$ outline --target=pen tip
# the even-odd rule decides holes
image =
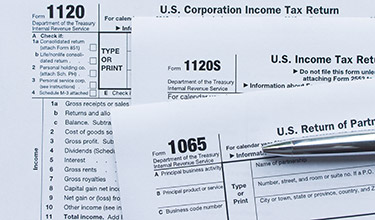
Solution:
[[[285,142],[283,143],[273,144],[265,146],[263,146],[263,151],[268,154],[275,154],[279,155],[292,156],[293,154],[293,144],[290,142]]]

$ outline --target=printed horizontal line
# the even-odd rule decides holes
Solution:
[[[214,203],[225,202],[225,200],[219,200],[217,201],[210,201],[206,202],[194,203],[183,204],[177,205],[166,206],[158,207],[158,209],[170,208],[177,207],[185,206],[198,205],[207,204]]]
[[[42,33],[57,33],[55,34],[64,33],[79,33],[79,34],[83,33],[87,33],[91,34],[89,33],[104,34],[113,34],[111,33],[120,34],[129,34],[133,32],[125,31],[32,31],[32,33],[37,33],[35,34]]]
[[[178,92],[168,91],[168,93],[183,94],[203,94],[201,95],[206,94],[242,94],[242,92],[233,92],[235,91],[231,92],[233,91],[229,92]]]
[[[131,88],[98,88],[98,90],[131,90]]]
[[[193,165],[187,166],[175,167],[171,167],[159,169],[154,169],[154,171],[158,171],[169,170],[174,169],[187,168],[196,167],[203,166],[218,165],[222,163],[220,162],[217,162],[213,163],[205,164]]]
[[[352,186],[343,187],[331,188],[315,190],[304,191],[294,192],[278,194],[274,194],[258,196],[255,196],[255,198],[268,197],[279,196],[288,195],[304,193],[318,192],[321,191],[336,190],[340,189],[353,188],[363,187],[370,186],[374,186],[374,184],[368,184],[364,185],[360,185]]]
[[[370,165],[367,165],[357,166],[341,168],[330,169],[314,171],[310,171],[297,173],[284,174],[276,175],[266,176],[258,177],[254,177],[254,179],[260,179],[276,177],[283,176],[290,176],[304,174],[316,173],[323,172],[339,170],[351,169],[355,168],[359,168],[366,167],[375,166],[374,164]]]
[[[281,156],[269,156],[265,157],[255,158],[241,159],[237,160],[225,161],[222,162],[223,164],[232,163],[240,162],[251,161],[261,160],[266,159],[281,158]]]
[[[156,188],[156,190],[168,189],[175,188],[187,187],[191,186],[206,185],[211,184],[224,183],[221,181],[217,181],[215,182],[210,182],[200,183],[192,184],[182,185],[172,186],[164,187]]]
[[[347,215],[343,216],[331,217],[326,218],[312,219],[315,220],[332,220],[337,219],[352,218],[359,217],[368,216],[375,215],[375,213],[365,213],[361,214]]]
[[[232,163],[241,162],[257,160],[266,159],[279,158],[279,156],[273,156],[271,157],[254,158],[248,159],[236,160],[230,161],[226,161],[213,163],[207,164],[195,165],[187,166],[177,167],[173,167],[158,169],[154,169],[154,171],[158,171],[174,169],[184,168],[195,167],[201,166],[216,165],[223,163],[223,164]]]
[[[66,100],[71,99],[78,99],[87,100],[85,99],[90,100],[94,100],[98,99],[99,100],[112,99],[125,100],[123,99],[128,100],[132,99],[130,98],[116,98],[112,97],[114,98],[108,97],[105,98],[101,97],[32,97],[32,99],[68,99]]]

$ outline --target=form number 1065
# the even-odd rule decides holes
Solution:
[[[173,140],[171,140],[168,144],[171,148],[171,153],[175,155],[178,150],[179,153],[194,152],[198,150],[201,151],[203,151],[207,149],[207,144],[205,140],[205,137],[197,137],[197,138],[181,139],[177,141]]]

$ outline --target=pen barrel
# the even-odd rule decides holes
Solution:
[[[301,141],[292,141],[293,145],[293,155],[297,156],[299,155],[303,156],[304,155],[332,155],[336,154],[338,155],[351,154],[355,155],[364,154],[375,154],[375,134],[369,133],[371,134],[357,134],[342,136],[318,138],[319,139],[309,139]]]

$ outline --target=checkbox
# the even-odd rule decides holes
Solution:
[[[90,44],[89,46],[89,50],[92,51],[97,51],[97,44]]]
[[[97,64],[97,58],[95,57],[91,57],[89,58],[89,62],[92,66],[93,65]]]
[[[90,70],[89,72],[89,76],[92,77],[96,77],[97,75],[97,70]]]
[[[90,90],[89,93],[90,97],[96,97],[97,95],[97,91],[95,90]]]
[[[89,86],[91,90],[92,89],[96,89],[97,87],[97,82],[90,82]]]

